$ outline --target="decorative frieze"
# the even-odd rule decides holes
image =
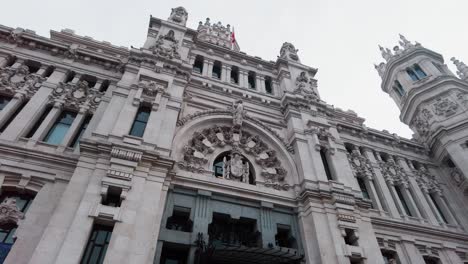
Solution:
[[[111,151],[111,157],[116,158],[132,161],[138,162],[141,161],[142,156],[143,154],[142,152],[125,149],[117,147],[113,147]]]

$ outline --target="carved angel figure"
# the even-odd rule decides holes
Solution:
[[[233,117],[233,124],[235,127],[239,127],[242,126],[243,121],[245,114],[245,112],[242,100],[238,100],[237,103],[238,104],[234,106]]]

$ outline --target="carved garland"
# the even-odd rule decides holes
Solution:
[[[277,189],[288,189],[290,185],[283,183],[287,173],[276,155],[276,151],[269,148],[267,143],[263,142],[258,135],[254,135],[245,131],[240,131],[234,126],[214,126],[205,129],[200,132],[195,132],[192,138],[184,148],[184,154],[183,161],[178,163],[179,167],[182,169],[198,172],[206,172],[202,167],[208,162],[207,155],[213,152],[215,147],[223,147],[227,145],[236,146],[255,157],[255,162],[262,167],[261,175],[266,178],[265,186]]]
[[[177,126],[179,126],[179,127],[184,125],[188,122],[195,119],[205,116],[216,115],[232,115],[232,111],[230,110],[218,109],[211,109],[213,110],[209,110],[193,113],[195,114],[188,115],[184,117],[179,119],[177,122]],[[257,125],[258,125],[272,134],[279,140],[281,141],[284,146],[289,152],[294,154],[294,147],[289,144],[275,131],[266,125],[261,121],[248,115],[244,115],[244,119],[249,121]]]

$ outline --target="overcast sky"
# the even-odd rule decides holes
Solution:
[[[49,30],[74,29],[76,34],[90,36],[98,40],[106,40],[116,45],[141,47],[145,40],[150,15],[165,19],[169,16],[171,8],[183,5],[189,13],[188,27],[196,29],[199,21],[203,21],[208,17],[214,22],[220,21],[224,24],[230,24],[235,27],[236,38],[243,52],[270,60],[275,60],[284,41],[292,42],[298,50],[302,63],[319,69],[317,76],[321,98],[336,107],[353,110],[366,119],[366,126],[378,129],[385,129],[405,137],[411,137],[412,133],[407,126],[399,122],[399,112],[395,104],[387,94],[383,93],[380,87],[380,79],[372,64],[382,61],[377,44],[390,48],[398,43],[398,33],[403,33],[410,41],[418,41],[424,46],[442,54],[450,68],[455,69],[449,59],[453,56],[468,63],[468,40],[466,36],[468,0],[396,0],[390,1],[368,0],[291,0],[287,1],[265,0],[206,1],[182,0],[163,1],[159,0],[135,0],[131,1],[115,0],[81,0],[77,1],[55,0],[18,0],[3,2],[0,24],[12,27],[21,27],[31,29],[44,36],[49,36]]]

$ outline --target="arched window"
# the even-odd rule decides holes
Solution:
[[[232,153],[231,151],[227,151],[220,154],[215,160],[213,164],[213,169],[215,177],[219,178],[223,178],[231,180],[245,182],[250,184],[255,185],[255,173],[252,165],[248,159],[244,156],[238,153]]]
[[[197,55],[195,58],[194,64],[193,67],[193,71],[197,73],[202,74],[203,70],[204,62],[204,57],[200,55]]]
[[[231,70],[230,79],[231,83],[238,84],[239,82],[239,68],[236,66],[232,66]]]

